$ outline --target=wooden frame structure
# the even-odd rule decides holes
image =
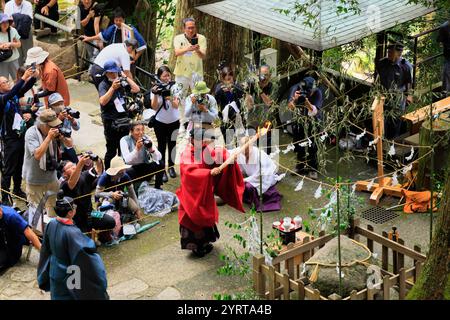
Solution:
[[[286,300],[294,299],[301,300],[373,300],[380,297],[389,301],[392,287],[397,286],[399,293],[399,299],[403,300],[418,278],[425,262],[426,256],[420,253],[421,248],[415,245],[414,250],[407,247],[402,239],[395,241],[390,240],[386,232],[380,235],[373,232],[373,227],[369,225],[365,228],[359,226],[357,220],[352,227],[355,241],[362,237],[366,238],[366,244],[370,251],[374,253],[374,244],[381,246],[381,266],[382,281],[369,288],[358,291],[354,290],[348,297],[341,297],[336,294],[325,297],[321,295],[320,291],[311,287],[307,278],[301,276],[301,263],[308,260],[314,253],[332,239],[333,235],[326,235],[322,233],[319,237],[311,241],[306,237],[302,244],[289,244],[286,250],[273,259],[271,266],[265,264],[265,258],[261,255],[253,256],[253,284],[255,292],[259,297],[271,300],[279,299]],[[392,255],[392,264],[390,264],[390,255]],[[407,268],[406,264],[411,264]],[[408,259],[405,264],[405,258]]]
[[[400,198],[404,197],[402,193],[403,188],[394,186],[391,186],[392,178],[384,177],[383,152],[384,121],[384,109],[385,97],[383,96],[375,99],[372,106],[373,116],[374,137],[377,142],[376,146],[377,150],[378,170],[378,183],[373,183],[365,181],[358,181],[356,184],[356,190],[359,191],[372,192],[370,199],[370,203],[375,206],[378,205],[383,195],[388,195]]]

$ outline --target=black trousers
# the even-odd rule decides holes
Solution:
[[[14,191],[18,191],[21,189],[22,177],[22,169],[24,158],[24,145],[25,143],[23,139],[9,138],[5,138],[4,145],[4,162],[5,166],[2,173],[1,185],[2,189],[9,191],[11,183],[11,178],[13,179],[14,187]]]
[[[109,169],[111,164],[111,160],[117,155],[121,156],[120,149],[120,142],[121,138],[129,134],[129,132],[124,130],[120,132],[112,128],[113,120],[103,119],[104,133],[106,141],[106,153],[104,159],[105,166],[105,170]]]
[[[58,3],[56,2],[54,6],[50,8],[49,9],[49,15],[47,16],[46,17],[54,21],[58,21],[60,18],[59,14]],[[34,13],[37,14],[35,13],[42,15],[41,11],[43,7],[51,1],[49,0],[43,0],[45,1],[41,1],[35,6],[35,10]],[[37,19],[34,19],[34,26],[35,30],[40,29],[41,21]],[[44,27],[48,27],[50,28],[52,33],[56,33],[57,32],[57,28],[44,23]]]
[[[301,148],[300,143],[295,144],[295,151],[297,155],[297,169],[303,170],[310,171],[311,167],[317,170],[318,168],[318,164],[317,155],[318,149],[314,138],[311,138],[312,142],[312,146],[302,147]],[[294,142],[303,140],[309,136],[313,135],[312,130],[310,126],[306,133],[303,127],[297,125],[293,125],[293,138]]]
[[[103,81],[104,77],[103,75],[104,71],[104,69],[98,65],[97,64],[93,64],[90,70],[90,75],[93,82],[97,89],[98,91],[98,88],[99,84]]]
[[[155,162],[148,164],[145,163],[137,165],[133,165],[129,170],[128,168],[127,173],[131,178],[135,182],[140,182],[150,180],[152,173],[158,172],[155,176],[155,188],[160,188],[163,183],[162,178],[163,180],[163,172],[164,166],[161,161],[159,165]]]
[[[113,229],[116,225],[114,218],[106,214],[101,218],[94,218],[90,216],[90,212],[78,212],[74,217],[74,221],[77,227],[84,233],[89,232],[93,229],[98,230],[108,230]]]
[[[177,135],[180,125],[180,121],[172,122],[174,123],[167,124],[157,121],[156,120],[154,129],[157,138],[158,146],[158,150],[162,153],[162,158],[161,163],[164,169],[165,168],[166,162],[166,152],[167,148],[169,157],[167,162],[169,167],[172,167],[174,164],[176,153],[176,143]]]

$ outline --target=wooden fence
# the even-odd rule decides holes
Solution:
[[[322,296],[318,290],[311,287],[307,278],[301,276],[301,265],[311,257],[315,251],[323,247],[334,236],[321,233],[317,239],[305,238],[301,244],[290,243],[284,251],[274,258],[271,265],[266,265],[264,256],[260,255],[253,256],[253,282],[255,292],[262,298],[271,300],[278,299],[289,300],[293,298],[300,300],[373,300],[376,294],[381,295],[384,300],[389,300],[392,287],[397,286],[400,300],[405,299],[407,292],[414,284],[419,275],[426,257],[420,253],[420,248],[416,246],[413,250],[405,246],[404,242],[401,238],[396,242],[389,239],[387,233],[380,235],[373,232],[373,227],[369,225],[365,228],[360,227],[356,221],[353,230],[354,238],[358,240],[362,237],[366,239],[367,246],[373,254],[375,245],[381,246],[381,272],[383,279],[372,288],[366,288],[358,292],[354,290],[348,297],[343,298],[336,294],[326,297]],[[413,260],[410,268],[405,267],[405,256]],[[390,254],[392,258],[392,265],[389,258]]]

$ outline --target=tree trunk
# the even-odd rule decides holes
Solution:
[[[194,7],[202,4],[206,1],[196,0],[178,0],[177,4],[174,29],[174,36],[183,32],[183,25],[182,20],[187,17],[192,17],[196,19],[198,32],[207,38],[207,56],[204,62],[204,79],[211,88],[216,82],[217,78],[217,74],[216,70],[219,63],[224,60],[233,67],[241,66],[248,47],[249,30],[243,28],[206,14],[204,14]],[[176,58],[172,49],[169,65],[173,71]]]
[[[447,176],[445,188],[440,208],[441,208],[428,256],[421,274],[415,285],[409,293],[407,298],[411,300],[435,300],[450,299],[450,283],[448,275],[450,268],[450,180],[450,176]],[[447,162],[450,165],[450,156]]]

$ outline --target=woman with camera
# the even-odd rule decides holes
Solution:
[[[244,93],[241,87],[235,82],[233,70],[230,67],[226,66],[220,70],[220,83],[217,84],[214,95],[219,107],[219,117],[221,120],[221,131],[227,146],[230,145],[234,137],[237,136],[237,130],[242,129],[244,125],[242,122],[243,120],[241,116],[241,101]]]
[[[161,153],[158,150],[153,144],[149,137],[145,135],[144,131],[145,127],[141,122],[132,122],[130,130],[130,134],[124,137],[120,141],[120,147],[122,156],[125,163],[131,167],[126,171],[133,181],[139,181],[150,180],[153,172],[155,175],[155,188],[160,189],[163,183],[162,179],[163,173],[163,165],[161,161],[162,157]]]
[[[153,124],[158,144],[158,148],[162,155],[161,164],[165,169],[166,163],[166,148],[168,151],[168,158],[167,162],[169,167],[168,171],[171,178],[176,178],[177,175],[173,166],[176,155],[176,142],[180,125],[180,116],[179,109],[180,99],[171,95],[172,74],[170,69],[166,66],[161,66],[157,72],[158,79],[161,81],[161,84],[157,85],[152,88],[151,99],[151,106],[157,113]],[[166,171],[163,171],[163,180],[164,184],[168,181],[168,177]]]

